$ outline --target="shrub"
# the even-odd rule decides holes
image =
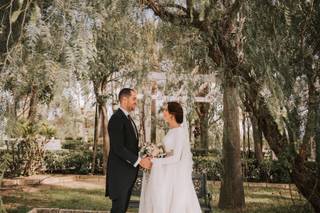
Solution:
[[[92,162],[92,158],[93,154],[92,150],[86,149],[81,149],[79,150],[74,150],[52,151],[47,151],[45,159],[45,167],[47,172],[52,173],[63,173],[84,174],[88,174],[91,172]],[[102,150],[98,148],[97,156],[96,171],[101,174],[103,170],[103,157]]]
[[[27,176],[33,175],[39,173],[43,168],[45,150],[44,146],[55,133],[55,130],[44,123],[32,123],[28,121],[20,120],[12,123],[13,126],[10,130],[10,132],[16,139],[5,140],[6,148],[5,152],[10,156],[8,161],[7,168],[5,174],[6,178],[7,176],[13,177],[22,175]]]
[[[193,156],[194,166],[194,171],[197,173],[206,173],[209,180],[220,180],[222,176],[223,168],[221,162],[221,161],[216,158],[207,156],[195,156],[194,158]]]
[[[262,182],[283,183],[290,183],[291,181],[290,175],[288,171],[281,161],[264,160],[260,165],[256,160],[250,159],[246,160],[242,160],[242,170],[243,176],[245,181],[256,182]],[[206,173],[209,180],[221,180],[223,173],[223,166],[221,160],[217,158],[208,156],[193,156],[194,166],[194,171],[198,173]]]
[[[291,179],[290,175],[288,171],[284,165],[283,165],[281,161],[271,161],[270,166],[268,167],[270,172],[269,174],[270,182],[279,183],[288,183],[292,182]]]
[[[46,151],[45,158],[45,167],[46,171],[50,173],[61,172],[66,170],[66,166],[65,164],[69,151],[65,150],[66,151]]]
[[[65,140],[73,140],[73,137],[65,137]]]
[[[93,151],[89,149],[89,144],[84,144],[76,150],[50,151],[46,151],[45,163],[46,171],[52,173],[62,173],[85,174],[89,174],[91,171]],[[242,160],[242,166],[243,176],[245,181],[258,182],[287,183],[291,182],[290,176],[286,168],[281,161],[264,160],[260,165],[256,160],[249,159],[247,160]],[[209,180],[221,180],[223,172],[223,166],[220,158],[209,156],[193,156],[194,166],[194,171],[197,173],[206,173]],[[101,174],[103,170],[103,159],[102,146],[99,144],[97,155],[96,171]]]
[[[84,144],[82,140],[65,140],[62,144],[62,149],[67,149],[76,150],[81,149]]]

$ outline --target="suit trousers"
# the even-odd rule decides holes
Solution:
[[[111,213],[126,213],[126,212],[128,208],[129,203],[132,191],[132,187],[131,186],[128,190],[124,190],[117,198],[113,199],[112,200],[112,204]]]

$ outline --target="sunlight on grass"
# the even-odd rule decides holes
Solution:
[[[15,193],[8,195],[4,195],[3,200],[8,212],[22,212],[26,212],[33,208],[37,208],[41,207],[46,208],[55,208],[76,209],[99,210],[109,210],[111,205],[110,200],[104,197],[104,190],[68,189],[62,188],[50,188],[40,189],[36,192],[24,192],[18,189]]]
[[[247,186],[244,187],[245,191],[246,209],[242,212],[263,213],[305,213],[312,212],[309,205],[307,205],[305,200],[294,188],[290,193],[290,190],[288,189],[276,187],[272,187],[272,185],[265,186],[261,185],[261,187],[253,186],[255,187]],[[213,198],[214,212],[221,213],[231,213],[232,211],[218,209],[219,194],[220,186],[213,184],[209,184],[210,191],[214,192],[213,193]]]
[[[82,209],[91,210],[110,210],[111,205],[111,201],[104,197],[104,190],[102,189],[91,190],[83,189],[73,189],[58,187],[39,187],[32,188],[31,192],[16,189],[7,193],[3,193],[3,200],[6,208],[9,213],[24,213],[34,208],[40,207],[47,208]],[[245,186],[246,204],[246,209],[242,212],[263,213],[306,213],[311,212],[310,207],[306,205],[306,201],[295,191],[290,192],[293,196],[291,198],[289,189],[282,189],[277,187],[273,188],[271,186],[251,187]],[[230,213],[233,211],[221,210],[217,209],[219,196],[219,185],[209,184],[209,188],[213,195],[213,212],[222,213]],[[130,209],[131,212],[138,212],[137,209]],[[138,199],[138,197],[134,197],[134,199]]]

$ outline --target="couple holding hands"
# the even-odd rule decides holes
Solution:
[[[108,127],[108,131],[110,139],[110,153],[109,153],[106,183],[106,196],[109,196],[112,201],[112,206],[111,213],[124,213],[127,211],[132,189],[137,178],[139,166],[150,171],[144,173],[142,184],[142,189],[140,198],[139,213],[201,213],[201,209],[199,203],[192,180],[192,167],[193,163],[188,130],[182,106],[176,102],[167,102],[163,108],[163,118],[168,125],[169,129],[162,142],[166,152],[171,153],[163,158],[152,158],[148,157],[142,158],[139,157],[139,137],[137,128],[129,113],[135,110],[137,103],[137,94],[135,90],[130,88],[123,88],[119,94],[120,108],[113,114],[109,121]]]

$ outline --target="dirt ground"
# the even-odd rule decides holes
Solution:
[[[33,176],[27,177],[22,177],[11,179],[5,179],[2,181],[2,185],[1,189],[10,190],[10,188],[26,188],[26,189],[41,185],[44,186],[59,186],[68,188],[72,188],[95,189],[100,189],[105,187],[105,176],[87,175],[37,175]]]

